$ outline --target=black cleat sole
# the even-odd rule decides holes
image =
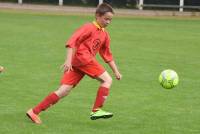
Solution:
[[[113,117],[113,115],[105,115],[101,116],[91,116],[90,119],[93,120],[102,119],[100,118],[104,119],[107,119]]]
[[[27,112],[26,115],[33,123],[34,121],[33,120]]]

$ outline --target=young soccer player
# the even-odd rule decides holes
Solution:
[[[110,50],[110,38],[108,33],[105,29],[111,22],[114,13],[112,7],[105,3],[98,5],[96,10],[95,17],[95,21],[86,24],[79,28],[71,37],[66,43],[67,53],[66,59],[63,65],[64,74],[61,80],[61,84],[59,88],[55,91],[49,94],[46,98],[33,108],[29,109],[26,114],[34,123],[38,124],[42,123],[39,117],[40,112],[45,110],[49,107],[57,102],[62,98],[67,95],[68,95],[72,88],[75,87],[84,76],[87,75],[91,77],[100,81],[100,85],[97,94],[90,116],[91,119],[94,120],[101,118],[109,118],[113,116],[113,114],[109,112],[103,111],[102,109],[104,102],[109,94],[109,90],[111,86],[112,82],[112,78],[104,68],[103,66],[99,64],[95,58],[95,56],[98,52],[104,60],[110,67],[114,73],[117,80],[120,80],[122,77],[114,61],[112,54]]]

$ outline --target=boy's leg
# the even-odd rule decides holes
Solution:
[[[34,123],[40,124],[41,122],[41,121],[38,115],[40,112],[45,110],[59,101],[59,99],[64,97],[64,96],[68,95],[72,88],[79,83],[79,81],[83,78],[84,74],[81,72],[75,69],[73,69],[73,71],[68,72],[64,74],[62,79],[61,80],[61,86],[55,91],[50,94],[42,101],[36,106],[32,109],[29,109],[26,114]]]
[[[102,108],[105,101],[109,94],[109,90],[111,86],[112,82],[112,78],[111,77],[106,70],[104,73],[97,77],[97,81],[98,79],[101,83],[101,84],[98,90],[95,102],[92,110],[93,112],[97,111],[97,109],[101,108],[101,106]]]
[[[72,89],[73,85],[61,85],[56,91],[51,93],[41,102],[39,104],[33,108],[33,112],[38,115],[41,111],[45,111],[45,110],[59,101],[59,99],[69,94],[70,90]]]
[[[59,99],[65,96],[69,93],[73,86],[71,85],[61,85],[56,91],[51,93],[47,96],[37,105],[32,109],[29,109],[26,114],[27,114],[27,115],[34,123],[39,124],[41,123],[41,121],[38,115],[39,115],[40,112],[45,110],[51,106],[55,104],[59,101]]]
[[[105,71],[104,73],[97,77],[97,78],[101,83],[101,84],[98,90],[96,98],[94,105],[92,109],[92,112],[90,117],[93,121],[94,120],[101,118],[109,118],[113,116],[113,114],[109,112],[104,111],[101,109],[103,106],[103,105],[109,94],[109,90],[111,86],[112,82],[112,79],[108,73],[108,72]]]
[[[92,120],[100,118],[109,118],[113,116],[113,114],[108,112],[106,112],[100,109],[103,105],[106,99],[109,94],[109,88],[110,88],[112,83],[112,79],[110,75],[109,75],[107,71],[105,71],[104,67],[95,60],[94,60],[87,64],[88,65],[78,67],[79,70],[83,72],[89,76],[92,76],[90,77],[95,78],[101,82],[101,84],[98,90],[96,98],[94,105],[92,109],[91,118]]]

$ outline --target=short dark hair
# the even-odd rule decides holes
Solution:
[[[101,16],[108,12],[110,12],[114,14],[114,12],[112,8],[109,4],[105,3],[103,3],[99,5],[98,6],[96,10],[96,14],[99,14]]]

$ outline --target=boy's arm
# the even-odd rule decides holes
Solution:
[[[67,47],[67,52],[65,61],[63,65],[62,66],[64,72],[68,72],[68,71],[72,70],[72,59],[74,51],[74,48]]]
[[[117,80],[119,80],[123,77],[122,76],[119,71],[116,64],[115,63],[113,59],[112,61],[108,62],[108,64],[112,70]]]

